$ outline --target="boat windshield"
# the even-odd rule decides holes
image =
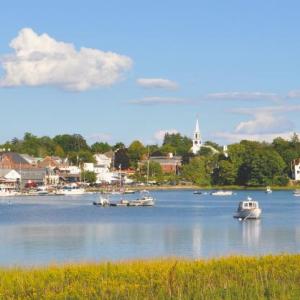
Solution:
[[[255,201],[243,201],[245,202],[240,202],[239,204],[239,208],[245,209],[249,209],[256,208],[258,207],[258,203]]]

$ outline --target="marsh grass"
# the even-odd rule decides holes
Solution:
[[[192,261],[180,259],[150,260],[115,263],[76,264],[52,266],[37,268],[0,268],[0,299],[146,299],[277,299],[300,299],[300,255],[279,255],[277,256],[251,257],[241,257],[237,256],[217,259]]]

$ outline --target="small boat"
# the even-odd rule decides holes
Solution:
[[[300,197],[300,190],[295,190],[293,193],[294,196],[299,197]]]
[[[252,219],[259,219],[262,211],[259,207],[259,203],[257,201],[253,201],[252,198],[248,197],[246,201],[241,201],[235,214],[234,213],[234,218],[237,218],[241,220]]]
[[[49,192],[48,192],[46,187],[45,186],[41,186],[39,187],[38,187],[36,191],[36,195],[40,196],[44,196],[49,195]]]
[[[134,190],[126,190],[125,189],[124,194],[133,194],[137,192]]]
[[[194,191],[193,194],[198,194],[198,195],[202,194],[202,191]]]
[[[98,206],[103,206],[103,207],[107,206],[111,206],[111,204],[108,198],[101,196],[100,195],[100,199],[98,201],[94,201],[93,204],[93,205]]]
[[[272,190],[270,186],[267,186],[266,189],[265,193],[269,193],[268,194],[272,193]]]
[[[233,192],[232,191],[228,191],[221,190],[217,191],[211,192],[211,195],[216,196],[232,196],[233,194]]]
[[[75,184],[71,184],[73,185],[64,186],[60,191],[61,194],[66,195],[80,195],[85,194],[85,189],[83,188],[81,188]]]
[[[142,194],[140,198],[136,200],[129,201],[128,206],[154,206],[155,204],[155,199],[150,195],[149,191],[145,190],[140,193]]]

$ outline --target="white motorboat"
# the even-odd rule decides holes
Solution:
[[[149,191],[145,190],[143,192],[142,190],[141,197],[139,199],[135,200],[129,201],[128,206],[154,206],[155,204],[155,199],[150,195]]]
[[[216,196],[231,196],[233,195],[233,191],[229,191],[220,190],[212,192],[211,191],[211,195]]]
[[[272,193],[272,190],[270,186],[268,186],[267,185],[266,190],[265,192],[269,194]]]
[[[75,184],[73,185],[64,186],[60,191],[60,194],[65,195],[80,195],[85,194],[85,189],[80,187]]]
[[[262,211],[259,207],[259,203],[257,201],[253,201],[252,198],[248,197],[247,200],[243,201],[240,202],[237,210],[235,214],[234,213],[234,218],[237,218],[242,220],[251,219],[256,219],[260,218]]]
[[[300,190],[295,190],[293,193],[294,196],[299,197],[300,197]]]

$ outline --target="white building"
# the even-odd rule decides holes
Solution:
[[[202,144],[202,142],[200,134],[199,123],[197,118],[195,129],[193,136],[193,144],[191,150],[193,154],[197,154],[201,148]]]
[[[292,163],[292,171],[293,179],[297,181],[300,181],[300,158],[293,160]]]
[[[96,174],[96,183],[106,183],[110,184],[112,183],[119,182],[120,180],[121,175],[118,171],[112,172],[110,170],[112,159],[104,154],[95,154],[94,157],[96,161],[96,163],[85,163],[83,167],[84,171],[88,171],[93,172]],[[132,183],[132,180],[128,179],[127,177],[123,175],[121,180],[125,183]]]

